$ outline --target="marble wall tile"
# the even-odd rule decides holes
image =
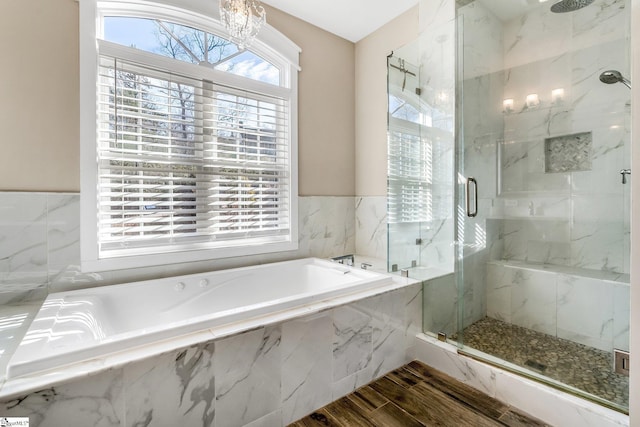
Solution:
[[[123,373],[121,369],[115,369],[96,375],[85,377],[78,381],[62,384],[32,393],[25,396],[0,403],[0,412],[2,416],[13,417],[29,417],[30,426],[101,427],[119,427],[124,426],[125,397],[123,391]]]
[[[80,196],[76,194],[0,192],[0,286],[0,302],[8,303],[26,299],[44,299],[46,291],[55,292],[187,274],[311,256],[326,258],[342,254],[355,252],[355,205],[353,197],[299,197],[299,247],[298,251],[181,264],[102,272],[82,272],[80,268]]]
[[[420,236],[422,240],[420,247],[419,265],[429,267],[435,267],[448,271],[453,269],[454,261],[454,233],[453,218],[448,218],[422,224]],[[453,201],[451,197],[448,201],[449,206],[453,206]]]
[[[370,197],[356,197],[355,214],[356,228],[355,233],[356,239],[355,248],[355,252],[361,255],[382,259],[387,259],[387,202],[386,197],[372,196]]]
[[[565,273],[532,269],[527,265],[511,265],[499,261],[489,263],[487,267],[487,316],[518,325],[534,329],[555,336],[610,352],[614,348],[628,349],[629,341],[629,305],[628,300],[629,288],[628,284]]]
[[[626,42],[623,38],[615,41],[600,44],[587,48],[571,52],[572,76],[572,118],[575,129],[579,126],[586,130],[595,124],[606,123],[608,114],[612,112],[623,112],[625,105],[630,98],[630,91],[624,86],[618,84],[614,85],[602,84],[598,78],[601,72],[610,69],[616,69],[628,77],[629,64],[628,53],[626,49]],[[586,121],[590,119],[596,119],[591,122]]]
[[[328,373],[332,371],[333,320],[329,311],[318,315],[290,321],[282,324],[282,340],[281,344],[282,362],[282,419],[286,425],[329,403],[332,399],[332,378]]]
[[[333,323],[334,327],[333,348],[333,381],[337,382],[370,366],[372,354],[372,323],[371,315],[362,309],[361,305],[339,307],[333,310]]]
[[[424,306],[423,311],[423,330],[436,333],[441,332],[451,335],[457,332],[458,306],[458,290],[453,273],[442,277],[425,281],[423,284]]]
[[[64,268],[69,265],[77,264],[80,259],[80,196],[77,194],[61,194],[49,193],[47,196],[47,229],[48,259],[50,274],[57,274],[56,267]]]
[[[502,264],[489,263],[487,266],[487,316],[503,321],[507,323],[511,323],[512,310],[511,306],[512,298],[512,282],[514,269],[506,269]]]
[[[601,44],[608,41],[629,38],[630,24],[630,0],[603,0],[595,7],[588,7],[580,10],[581,13],[573,14],[571,33],[573,49],[583,49],[590,46]]]
[[[504,81],[502,90],[495,90],[504,98],[513,98],[516,105],[513,113],[504,115],[504,142],[500,144],[500,189],[503,193],[516,194],[525,192],[552,193],[567,193],[566,200],[581,204],[580,196],[589,206],[611,206],[592,199],[594,195],[601,197],[620,196],[623,190],[617,171],[624,167],[624,150],[628,146],[629,136],[626,121],[630,92],[622,85],[605,85],[599,82],[598,75],[605,69],[619,69],[625,74],[629,66],[624,41],[628,31],[628,5],[626,1],[607,0],[601,7],[585,8],[578,13],[563,16],[550,13],[546,4],[504,24]],[[578,219],[570,230],[571,236],[565,240],[559,233],[555,240],[533,238],[509,224],[505,225],[504,258],[625,272],[625,245],[614,246],[613,239],[621,241],[617,226],[602,218],[595,223]],[[592,171],[552,174],[544,173],[544,138],[573,134],[579,132],[592,132]],[[536,216],[570,218],[573,212],[580,213],[594,211],[574,206],[562,212],[550,213],[537,199],[518,200],[518,210],[505,208],[502,215],[526,216],[526,209],[532,205]],[[528,93],[539,93],[541,106],[535,109],[523,108],[524,99]],[[478,90],[465,93],[477,95],[466,103],[482,105],[491,99]],[[562,102],[551,104],[550,91],[560,87],[565,90]],[[469,139],[485,136],[483,132],[474,130],[473,120],[464,128]],[[556,40],[551,47],[545,43],[546,36]],[[598,22],[605,17],[608,22]]]
[[[620,169],[625,168],[625,153],[628,149],[629,134],[623,129],[624,113],[615,114],[620,120],[613,120],[608,124],[601,123],[598,127],[591,126],[594,137],[594,144],[592,154],[592,171],[572,174],[571,190],[574,195],[616,195],[621,198],[624,187],[621,183]],[[607,118],[612,118],[610,113]]]
[[[368,367],[337,381],[332,384],[332,400],[334,401],[356,390],[356,389],[365,385],[372,381],[373,377],[373,370],[371,366]]]
[[[554,273],[506,267],[512,269],[511,304],[511,320],[513,324],[555,336],[556,332],[557,307],[556,298],[556,282]]]
[[[570,258],[570,245],[568,242],[558,241],[547,241],[529,240],[527,246],[527,261],[538,264],[567,265]]]
[[[283,426],[288,424],[283,421],[281,410],[277,410],[246,425],[243,427],[268,427]]]
[[[505,67],[509,68],[515,66],[535,62],[564,53],[571,50],[572,14],[555,14],[550,11],[548,5],[542,4],[540,6],[521,16],[515,17],[504,24],[504,51]]]
[[[352,253],[356,250],[356,229],[355,224],[356,213],[353,197],[299,197],[299,251],[310,256],[315,256],[323,258]]]
[[[80,253],[80,194],[63,194],[47,193],[47,209],[48,219],[47,234],[48,256],[48,292],[53,292],[91,287],[110,283],[111,274],[100,273],[82,272],[80,266],[81,260]]]
[[[577,342],[606,351],[611,351],[613,340],[613,325],[614,321],[613,304],[615,283],[611,282],[588,278],[564,275],[559,275],[557,283],[558,300],[557,305],[557,336]]]
[[[404,346],[409,354],[409,348],[416,344],[415,343],[414,337],[419,333],[423,332],[423,286],[424,285],[421,283],[406,287],[404,293],[405,310],[404,317],[405,339],[405,344]]]
[[[616,222],[594,221],[584,222],[576,220],[573,226],[571,240],[571,264],[576,267],[590,269],[618,272],[624,273],[624,259],[623,261],[624,250],[623,239],[624,235],[623,224]]]
[[[275,411],[280,407],[281,397],[281,330],[279,326],[263,328],[216,341],[215,379],[215,393],[216,397],[215,412],[216,427],[245,425]]]
[[[488,251],[488,260],[498,260],[503,258],[504,247],[503,228],[503,221],[497,218],[496,213],[491,213],[492,218],[488,218],[486,222],[487,247]]]
[[[126,426],[158,426],[175,425],[208,426],[213,425],[215,412],[214,343],[210,343],[192,347],[124,366],[124,387],[126,391]]]
[[[526,259],[527,254],[525,221],[518,219],[507,219],[503,221],[503,231],[502,235],[504,244],[502,259],[507,260],[522,260]]]
[[[558,219],[542,216],[540,217],[522,217],[522,219],[504,219],[503,224],[503,231],[502,236],[504,244],[502,259],[527,261],[533,263],[545,263],[557,265],[570,265],[571,258],[570,227],[569,220]],[[544,212],[544,202],[535,204],[539,201],[529,200],[529,208],[538,212]]]
[[[502,151],[501,190],[506,193],[519,192],[568,192],[570,185],[570,176],[569,172],[545,173],[544,141],[538,138],[505,143],[501,145]]]
[[[629,351],[630,321],[630,299],[629,295],[630,291],[630,286],[627,284],[615,284],[613,288],[613,348]]]
[[[464,75],[465,79],[487,74],[502,69],[504,60],[503,46],[504,42],[503,22],[481,2],[475,1],[458,9],[458,16],[463,18],[464,50]]]
[[[481,391],[490,396],[495,396],[496,390],[496,374],[494,368],[487,364],[481,363],[467,357],[460,356],[457,352],[457,348],[451,344],[439,342],[436,338],[424,335],[421,335],[416,338],[416,349],[415,358],[423,362],[436,369],[446,373],[450,376]]]
[[[558,425],[592,427],[613,427],[628,426],[628,418],[622,414],[568,394],[533,381],[525,379],[518,375],[500,370],[496,376],[496,392],[495,397],[499,400],[506,402],[530,414],[535,414],[538,418],[551,425]]]
[[[42,193],[6,193],[0,193],[0,303],[7,303],[26,298],[46,286],[47,276],[47,196]]]
[[[463,290],[462,294],[463,302],[463,328],[472,324],[486,316],[486,267],[488,259],[488,251],[483,250],[464,256],[464,267],[465,271],[474,273],[463,275]]]
[[[448,22],[455,18],[455,9],[456,5],[455,0],[440,0],[436,1],[428,0],[420,0],[419,5],[419,27],[421,33],[429,30],[434,27],[440,26],[444,23]]]
[[[404,292],[388,293],[368,299],[365,308],[371,315],[372,337],[372,353],[371,357],[372,379],[378,378],[395,369],[405,364],[405,352],[397,349],[405,348],[406,344],[405,334],[406,330],[405,322],[406,304]]]

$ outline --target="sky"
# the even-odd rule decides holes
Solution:
[[[156,53],[161,53],[161,48],[157,37],[158,26],[154,20],[149,19],[125,17],[105,17],[103,28],[105,40],[127,46],[133,46],[144,51]],[[272,84],[279,85],[280,74],[277,68],[253,53],[248,51],[234,57],[227,61],[216,66],[217,69],[256,80]],[[198,31],[180,25],[181,32],[192,31]],[[235,52],[238,48],[229,50],[229,54]]]

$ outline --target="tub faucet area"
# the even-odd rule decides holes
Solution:
[[[330,258],[331,261],[336,262],[350,266],[354,266],[355,264],[355,258],[354,254],[345,254],[347,255],[343,255]]]

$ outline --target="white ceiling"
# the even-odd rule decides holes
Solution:
[[[353,42],[357,42],[418,3],[418,0],[262,0],[267,4]]]

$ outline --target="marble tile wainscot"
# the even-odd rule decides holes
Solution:
[[[0,416],[29,416],[31,426],[162,426],[173,425],[196,426],[269,426],[286,425],[406,363],[421,323],[421,284],[417,283],[327,310],[275,324],[263,326],[235,335],[194,345],[116,367],[0,402]]]

